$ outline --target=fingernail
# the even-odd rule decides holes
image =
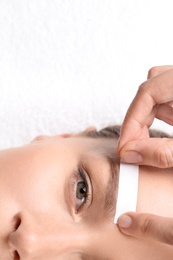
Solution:
[[[132,218],[130,216],[126,215],[121,215],[123,216],[120,216],[118,220],[118,224],[120,228],[129,228],[131,226],[132,222]]]
[[[143,160],[142,155],[135,151],[128,151],[126,152],[125,152],[122,159],[124,159],[122,160],[128,163],[141,163]]]

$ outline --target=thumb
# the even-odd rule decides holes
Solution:
[[[173,139],[169,138],[145,138],[147,139],[142,139],[128,142],[128,143],[124,145],[120,152],[120,157],[124,162],[137,164],[144,165],[148,165],[157,167],[162,168],[168,168],[173,167]]]
[[[173,219],[159,216],[146,214],[142,213],[141,214],[133,213],[130,212],[125,215],[120,216],[118,220],[118,224],[120,231],[128,235],[144,239],[157,241],[158,242],[167,243],[165,244],[173,245]]]

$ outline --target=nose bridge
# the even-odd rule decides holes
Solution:
[[[32,225],[30,221],[22,220],[19,227],[13,232],[9,236],[9,244],[13,251],[17,251],[21,258],[21,259],[25,259],[29,260],[34,258],[35,259],[57,259],[57,257],[67,253],[73,252],[77,248],[78,244],[77,240],[75,239],[75,235],[76,229],[72,228],[70,225],[66,225],[61,223],[51,227],[51,222],[49,227],[44,226],[43,222]]]

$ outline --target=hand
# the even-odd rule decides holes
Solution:
[[[162,66],[160,67],[155,67],[151,69],[148,74],[148,80],[141,85],[135,97],[128,110],[122,125],[121,134],[119,142],[118,149],[121,159],[126,162],[131,163],[143,165],[149,165],[158,167],[163,168],[173,167],[173,139],[169,138],[149,138],[149,134],[148,129],[152,124],[155,117],[173,126],[173,107],[171,106],[173,103],[173,66]]]
[[[151,240],[168,244],[173,246],[173,218],[166,218],[158,216],[146,214],[128,213],[125,215],[123,215],[119,218],[118,223],[120,230],[124,233],[128,235],[133,236],[144,239]]]
[[[163,168],[172,167],[173,165],[173,139],[169,138],[155,138],[149,139],[149,134],[148,129],[152,124],[155,117],[173,126],[173,109],[171,105],[173,104],[173,66],[165,66],[163,67],[156,67],[151,69],[148,74],[148,80],[141,85],[134,99],[127,112],[122,128],[119,143],[119,150],[121,159],[129,163],[144,164],[150,165]],[[118,225],[121,231],[126,234],[149,240],[153,240],[171,245],[173,245],[173,219],[147,214],[127,213],[121,216],[118,221]]]

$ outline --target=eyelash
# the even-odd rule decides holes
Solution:
[[[77,174],[75,174],[75,181],[73,183],[73,197],[75,201],[75,214],[79,214],[85,212],[89,207],[91,203],[92,199],[91,184],[90,179],[88,175],[82,166],[78,166]],[[77,205],[77,202],[78,198],[76,196],[77,190],[77,186],[80,181],[78,180],[81,179],[82,179],[82,183],[83,181],[86,187],[86,197],[84,201],[80,207],[78,209]]]

